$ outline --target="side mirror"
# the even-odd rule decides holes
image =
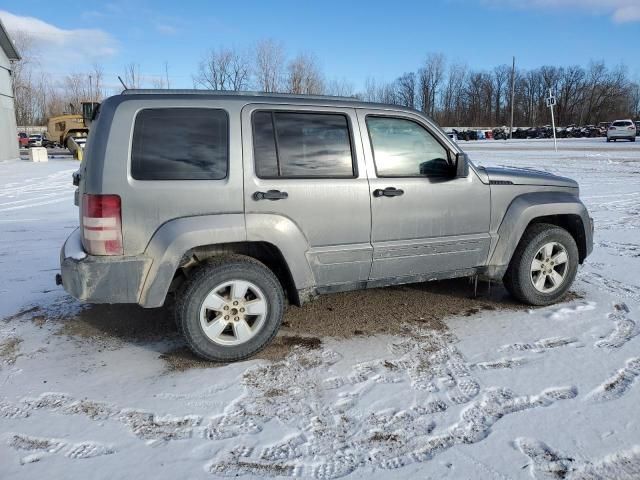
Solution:
[[[466,153],[457,153],[455,156],[455,161],[456,177],[467,177],[469,173],[468,156]]]

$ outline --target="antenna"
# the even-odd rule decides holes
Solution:
[[[128,90],[128,88],[120,76],[117,77],[120,82],[125,90]]]

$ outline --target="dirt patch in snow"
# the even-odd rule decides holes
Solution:
[[[145,309],[136,305],[93,305],[69,316],[56,319],[62,324],[58,334],[97,340],[108,340],[130,342],[151,342],[177,338],[178,334],[171,308]]]
[[[286,313],[283,326],[287,332],[311,335],[317,337],[350,337],[356,335],[385,334],[404,334],[408,326],[415,325],[440,330],[446,328],[441,321],[447,317],[460,315],[471,316],[483,310],[523,309],[530,308],[513,300],[501,285],[480,283],[475,296],[473,286],[467,278],[443,281],[420,283],[376,289],[355,291],[322,296],[301,308],[291,306]]]
[[[471,316],[486,310],[519,310],[531,308],[512,299],[501,284],[479,283],[475,292],[474,286],[467,278],[421,283],[375,289],[323,295],[302,307],[291,306],[286,310],[281,331],[271,344],[255,357],[272,361],[282,359],[295,348],[315,349],[320,347],[322,337],[347,338],[355,336],[380,334],[403,335],[411,328],[417,326],[438,331],[447,330],[442,320],[451,316]],[[44,311],[34,307],[4,320],[8,321],[29,316],[39,327],[45,323],[60,326],[56,333],[74,340],[83,339],[97,343],[97,348],[120,349],[123,343],[143,343],[157,350],[169,371],[182,371],[192,368],[208,368],[220,365],[204,361],[192,354],[184,344],[178,332],[173,317],[172,304],[163,308],[145,309],[135,305],[91,305],[78,309],[63,307],[63,313]],[[166,341],[176,347],[167,352]],[[569,293],[566,300],[577,298],[577,294]]]
[[[9,365],[14,364],[18,356],[19,344],[23,341],[20,337],[11,336],[0,340],[0,359],[1,363],[5,363]]]

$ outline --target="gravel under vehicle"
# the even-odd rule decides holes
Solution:
[[[61,249],[61,274],[56,278],[73,297],[90,303],[131,303],[150,308],[163,306],[170,293],[175,295],[176,321],[194,353],[217,362],[245,359],[264,347],[278,332],[286,303],[301,305],[319,294],[449,278],[478,276],[503,281],[515,298],[532,305],[546,305],[561,299],[572,283],[578,267],[592,251],[593,222],[579,197],[578,184],[572,180],[529,169],[487,168],[475,166],[459,146],[425,115],[411,109],[341,98],[197,91],[127,90],[104,101],[95,116],[80,169],[74,175],[80,224]]]

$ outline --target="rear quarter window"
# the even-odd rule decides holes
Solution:
[[[141,180],[217,180],[226,178],[228,169],[228,114],[221,109],[197,108],[152,108],[141,110],[136,116],[133,134],[131,160],[131,174],[134,179]]]

